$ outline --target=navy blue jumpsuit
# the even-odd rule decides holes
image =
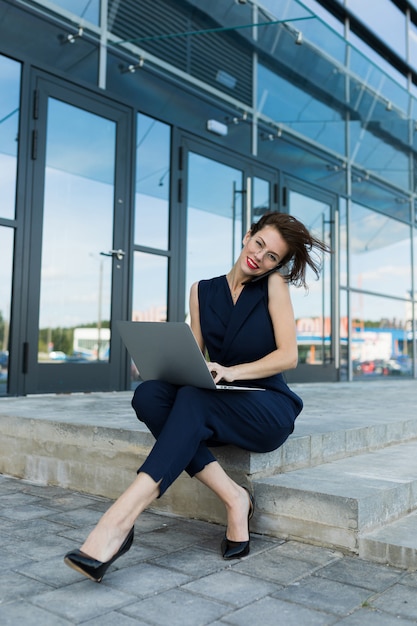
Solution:
[[[190,386],[177,386],[161,381],[147,381],[139,384],[131,402],[139,420],[145,423],[156,439],[155,443],[147,459],[137,471],[146,473],[160,484],[160,497],[184,469],[192,477],[216,459],[209,447],[231,444],[253,452],[270,452],[282,445],[294,429],[294,421],[302,409],[302,400],[290,390],[281,373],[269,377],[241,383],[261,387],[266,391],[223,391],[207,390]],[[255,361],[276,349],[273,327],[268,310],[268,282],[266,278],[245,286],[237,302],[233,303],[226,276],[221,276],[213,279],[200,281],[198,288],[201,329],[210,360],[228,366]]]

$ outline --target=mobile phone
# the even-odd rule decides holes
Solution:
[[[256,282],[279,270],[281,267],[281,265],[278,265],[278,266],[262,274],[250,279],[244,281],[240,284],[244,285]]]

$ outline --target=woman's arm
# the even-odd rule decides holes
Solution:
[[[268,296],[269,300],[268,307],[273,326],[277,349],[257,361],[237,365],[229,367],[224,367],[216,363],[209,363],[210,370],[216,372],[214,379],[216,383],[222,380],[229,382],[240,380],[249,380],[267,377],[296,367],[298,359],[295,320],[288,285],[280,274],[276,272],[268,277]]]
[[[192,331],[201,350],[204,354],[204,342],[201,330],[199,310],[198,289],[198,281],[192,285],[190,292],[190,296],[189,305],[190,313],[191,327]]]

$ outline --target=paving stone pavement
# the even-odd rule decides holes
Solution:
[[[135,538],[131,550],[110,567],[101,584],[89,581],[63,563],[63,556],[69,550],[78,547],[111,501],[104,498],[82,494],[56,487],[41,486],[6,476],[0,476],[0,626],[63,626],[73,624],[133,626],[219,626],[224,625],[246,626],[261,625],[310,626],[404,626],[417,623],[417,573],[371,563],[324,548],[252,534],[250,556],[230,562],[222,559],[219,548],[224,529],[218,525],[146,511],[135,525]]]

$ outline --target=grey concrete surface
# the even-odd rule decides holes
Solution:
[[[403,626],[417,622],[417,382],[390,379],[373,383],[293,385],[306,402],[293,435],[276,455],[252,455],[228,448],[221,452],[225,466],[250,480],[257,499],[257,513],[252,522],[251,554],[243,560],[227,562],[220,555],[224,516],[212,512],[216,506],[207,491],[197,491],[192,480],[183,476],[158,503],[158,507],[145,512],[137,522],[133,548],[110,568],[100,585],[85,579],[62,563],[65,552],[78,546],[136,469],[139,458],[152,446],[152,437],[136,420],[130,406],[131,393],[51,395],[0,399],[0,625],[7,625],[124,624],[202,626],[272,624],[294,625]],[[349,555],[341,535],[355,542]]]
[[[215,453],[221,464],[237,481],[249,484],[256,493],[258,504],[252,527],[256,532],[282,538],[317,543],[402,567],[417,566],[417,527],[415,545],[405,544],[398,529],[398,541],[382,541],[380,536],[366,538],[362,536],[411,513],[417,506],[417,381],[388,378],[369,382],[292,385],[304,400],[304,409],[296,422],[295,432],[279,450],[266,454],[249,453],[232,447],[216,448]],[[143,425],[137,421],[130,405],[132,392],[46,395],[0,399],[0,473],[26,479],[36,483],[59,486],[85,493],[115,498],[126,488],[152,445],[153,438]],[[183,474],[157,504],[159,511],[224,524],[224,509],[215,497],[197,482]]]
[[[357,626],[404,626],[417,623],[417,573],[372,563],[325,548],[252,534],[250,555],[241,560],[223,561],[219,550],[224,528],[219,525],[148,511],[141,516],[135,527],[135,539],[131,550],[111,566],[100,584],[92,582],[66,566],[62,558],[69,549],[77,548],[110,502],[105,498],[83,494],[57,487],[35,485],[20,479],[0,476],[0,625],[5,626],[61,626],[73,624],[133,626],[201,626],[205,625],[268,626],[330,625]]]

